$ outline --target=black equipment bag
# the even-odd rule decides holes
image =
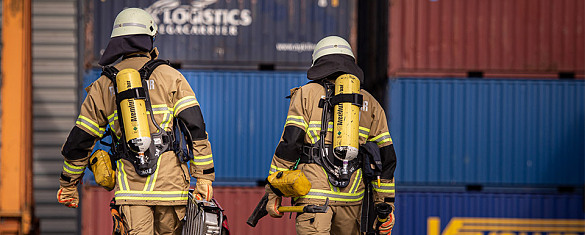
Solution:
[[[374,208],[373,190],[372,187],[371,182],[381,175],[382,171],[382,166],[381,155],[378,147],[375,142],[368,141],[363,145],[360,146],[359,154],[360,154],[363,161],[363,181],[365,185],[365,189],[362,203],[361,222],[362,220],[360,231],[366,234],[375,234],[373,227],[376,218],[376,214]]]

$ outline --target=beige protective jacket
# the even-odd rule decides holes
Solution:
[[[319,133],[321,129],[322,108],[318,106],[320,98],[325,97],[324,87],[318,83],[309,83],[299,88],[291,89],[291,99],[284,130],[280,141],[272,160],[269,174],[279,171],[291,169],[302,153],[302,146],[316,143],[320,138]],[[361,145],[369,141],[376,142],[380,150],[384,167],[380,187],[375,182],[373,189],[376,203],[385,201],[393,204],[395,194],[393,173],[395,168],[396,160],[391,138],[388,129],[386,117],[384,111],[378,102],[369,93],[362,89],[360,92],[363,96],[363,107],[361,108],[359,134],[359,144]],[[296,199],[296,203],[323,204],[327,197],[330,201],[330,205],[356,205],[361,204],[363,198],[365,186],[363,181],[361,168],[354,172],[347,187],[343,188],[334,187],[329,182],[326,171],[320,166],[314,163],[298,165],[313,186],[307,195]],[[331,144],[333,125],[330,121],[325,143]],[[268,193],[272,193],[269,187],[265,187]]]
[[[147,177],[138,176],[131,162],[123,159],[117,161],[115,196],[117,204],[124,205],[182,205],[186,204],[190,182],[190,176],[200,179],[207,179],[213,181],[215,177],[211,148],[200,111],[198,102],[193,91],[181,73],[168,65],[161,65],[156,68],[147,82],[154,118],[159,125],[167,131],[172,131],[173,117],[178,116],[181,112],[198,114],[196,119],[184,120],[188,126],[197,126],[197,132],[204,133],[194,137],[194,160],[190,161],[190,173],[186,163],[181,163],[172,151],[168,151],[159,156],[157,168],[153,174]],[[104,135],[107,125],[114,129],[117,136],[121,136],[114,90],[112,83],[106,76],[102,76],[85,89],[88,94],[81,107],[80,113],[75,126],[63,147],[63,154],[65,158],[62,176],[60,180],[62,185],[72,184],[77,182],[88,164],[88,160],[95,141]],[[149,54],[140,55],[124,59],[115,66],[119,71],[126,68],[140,69],[150,58]],[[149,118],[151,133],[155,133],[157,129]]]

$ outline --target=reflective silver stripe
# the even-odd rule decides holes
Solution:
[[[143,24],[137,23],[123,23],[121,24],[116,24],[112,27],[115,29],[121,27],[132,26],[144,28],[147,28],[147,26]]]
[[[376,182],[372,182],[374,192],[375,191],[385,193],[395,193],[395,186],[391,182],[392,186],[386,186],[389,184],[384,185],[383,183],[379,188]]]
[[[374,189],[387,190],[394,190],[395,188],[395,186],[385,186],[381,185],[379,188],[377,185],[377,183],[373,182],[372,181],[372,185],[374,185]]]
[[[358,169],[358,173],[357,174],[354,183],[355,181],[355,185],[354,188],[350,190],[350,193],[356,193],[356,192],[359,187],[362,175],[361,169]]]
[[[85,168],[85,166],[83,169],[79,168],[73,168],[69,166],[67,165],[69,164],[64,164],[64,166],[63,167],[66,172],[73,174],[80,174],[84,172]]]
[[[384,140],[391,138],[390,135],[385,135],[375,140],[374,141],[374,142],[379,143],[383,141]]]
[[[347,46],[343,45],[336,44],[338,45],[331,45],[322,47],[313,53],[315,55],[321,51],[327,49],[335,48],[335,47],[348,49],[348,50],[352,51],[350,50],[352,49]]]
[[[329,183],[330,187],[333,192],[340,192],[340,189],[338,187],[334,187],[334,186],[330,184],[332,183]]]
[[[369,132],[364,130],[361,130],[360,128],[359,133],[364,135],[367,136],[368,136]]]
[[[89,129],[90,129],[100,137],[102,136],[102,131],[106,129],[104,127],[103,129],[98,126],[95,125],[95,124],[88,121],[82,118],[78,118],[76,122],[78,123],[85,124],[83,126]]]
[[[302,123],[305,123],[304,120],[305,119],[292,117],[287,117],[286,121],[294,121]]]
[[[118,160],[117,162],[116,160],[119,175],[120,179],[117,181],[120,181],[120,184],[121,190],[127,190],[128,188],[128,186],[124,183],[126,183],[125,178],[125,170],[124,172],[123,167],[121,161],[123,160]]]
[[[312,143],[316,143],[320,138],[319,135],[315,132],[317,131],[310,130],[309,132],[311,139],[313,139],[314,142]]]
[[[189,194],[184,193],[170,194],[149,194],[131,193],[116,193],[115,196],[118,197],[127,197],[146,198],[166,198],[181,197],[185,197]]]
[[[196,162],[206,162],[211,161],[213,160],[212,155],[207,155],[210,157],[204,158],[195,158],[191,161]]]
[[[327,197],[334,200],[336,199],[347,200],[358,200],[362,198],[363,196],[363,192],[359,193],[361,194],[351,195],[341,195],[333,193],[317,192],[315,192],[311,190],[306,196],[301,196],[304,197],[309,196]]]
[[[319,123],[312,123],[314,124],[309,124],[308,127],[311,128],[318,128],[320,131],[321,127],[321,124]],[[328,125],[328,129],[334,128],[333,127],[333,123],[331,122],[330,121]]]
[[[187,103],[193,102],[197,103],[197,101],[195,97],[184,97],[184,98],[174,105],[174,111],[179,110],[184,105]],[[175,114],[176,116],[176,113]]]
[[[309,124],[309,129],[315,130],[316,131],[320,131],[321,129],[320,127],[322,126],[319,124]],[[333,128],[333,124],[329,124],[328,126],[328,130],[334,129]],[[318,126],[313,126],[316,125]]]
[[[161,128],[164,129],[170,125],[171,119],[171,114],[169,113],[165,113],[163,117],[163,121],[161,123]]]
[[[320,128],[321,124],[309,124],[308,127],[311,128]]]

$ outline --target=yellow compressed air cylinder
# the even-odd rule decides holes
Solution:
[[[357,157],[359,146],[359,117],[360,107],[351,103],[343,102],[334,106],[334,118],[333,145],[334,153],[337,158],[344,160],[351,160]],[[360,94],[360,81],[356,76],[349,74],[343,74],[336,79],[335,84],[335,95],[344,94]]]
[[[148,118],[146,112],[146,105],[144,99],[128,98],[130,99],[124,99],[119,103],[122,114],[121,114],[124,126],[124,130],[127,143],[131,150],[138,153],[141,157],[150,145],[151,141]],[[142,87],[141,77],[137,70],[128,68],[119,71],[116,78],[118,94],[130,89]]]

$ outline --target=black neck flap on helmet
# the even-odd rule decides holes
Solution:
[[[98,64],[104,66],[109,65],[113,63],[122,56],[127,54],[139,52],[150,52],[153,47],[153,39],[151,36],[144,34],[138,35],[128,35],[111,38]]]
[[[333,54],[329,55],[326,55],[316,60],[314,64],[308,71],[307,74],[307,79],[315,81],[330,77],[332,75],[338,75],[347,73],[356,76],[360,81],[363,86],[364,82],[364,75],[362,70],[355,62],[354,58],[348,55],[340,54]]]

